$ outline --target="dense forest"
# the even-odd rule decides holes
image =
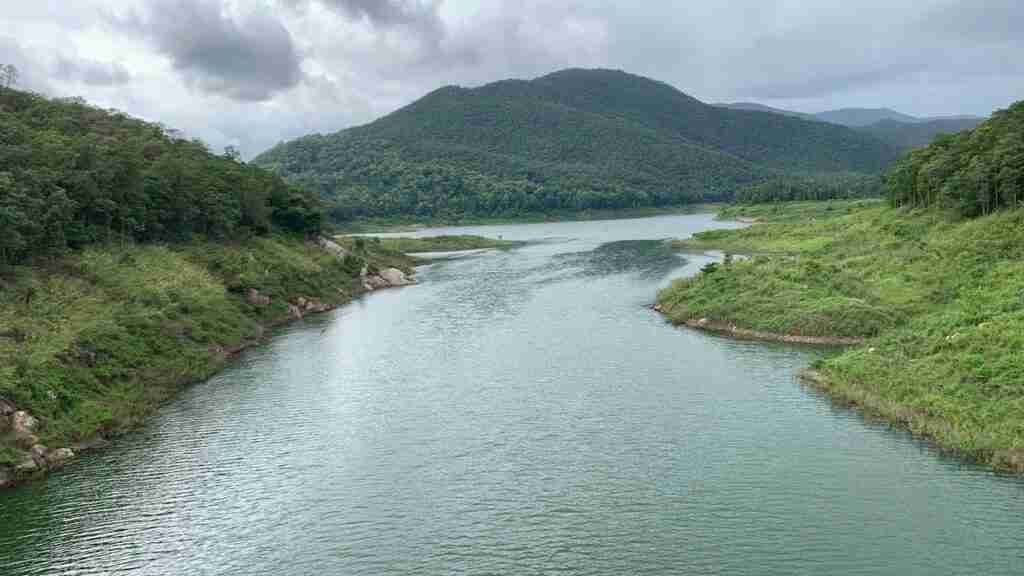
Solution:
[[[739,188],[734,197],[735,202],[746,204],[768,202],[875,198],[881,197],[884,192],[883,181],[880,175],[868,175],[856,173],[835,173],[831,174],[798,176],[783,176],[760,183]]]
[[[113,111],[98,109],[79,99],[52,99],[6,87],[0,89],[0,231],[0,265],[17,263],[35,255],[49,255],[99,242],[123,241],[183,241],[197,235],[216,239],[266,233],[274,229],[299,233],[318,231],[325,217],[319,201],[264,170],[243,164],[234,152],[214,156],[201,141],[183,139],[175,131]]]
[[[993,114],[992,118],[971,131],[942,136],[926,148],[913,151],[901,159],[886,175],[888,198],[894,206],[939,206],[958,210],[962,215],[970,217],[988,214],[999,209],[1019,207],[1024,199],[1024,100]]]
[[[666,84],[617,71],[599,70],[565,70],[530,81],[508,80],[473,89],[446,86],[373,123],[328,135],[313,135],[276,146],[253,161],[333,201],[332,216],[342,220],[364,216],[413,215],[426,217],[460,215],[511,215],[542,211],[648,207],[732,199],[737,189],[787,176],[829,173],[880,173],[897,155],[892,148],[870,136],[843,127],[763,112],[725,109],[701,103]]]

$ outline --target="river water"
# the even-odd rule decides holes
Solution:
[[[794,378],[821,350],[733,341],[670,326],[645,306],[671,277],[694,272],[709,258],[675,255],[657,240],[723,225],[706,214],[626,220],[429,230],[419,234],[473,233],[532,241],[525,247],[439,262],[421,269],[419,286],[373,294],[343,309],[290,326],[216,378],[188,389],[140,430],[39,483],[0,493],[0,575],[41,574],[213,575],[534,574],[624,575],[629,574],[1024,574],[1024,482],[941,456],[927,444],[836,407]]]

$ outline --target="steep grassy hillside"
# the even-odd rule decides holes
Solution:
[[[512,215],[530,212],[657,206],[730,198],[738,187],[765,181],[783,173],[841,171],[878,172],[895,157],[886,144],[846,128],[767,113],[725,109],[704,104],[663,83],[617,71],[599,70],[565,70],[530,81],[508,80],[473,89],[445,87],[371,124],[333,134],[310,136],[275,147],[253,160],[294,182],[301,183],[336,202],[334,216],[343,219],[361,215],[384,216],[399,214],[441,217],[457,214],[480,215]]]
[[[706,232],[678,244],[689,249],[714,248],[753,255],[749,259],[710,265],[694,278],[677,280],[658,295],[659,307],[671,321],[742,334],[746,329],[781,335],[867,339],[866,343],[819,363],[809,380],[834,395],[931,437],[942,446],[999,468],[1024,472],[1024,172],[1024,102],[995,115],[972,131],[945,138],[904,158],[887,176],[889,202],[779,204],[734,208],[724,215],[741,215],[767,222],[742,230]]]
[[[95,246],[36,265],[10,268],[0,275],[0,398],[40,420],[33,439],[18,438],[11,429],[2,429],[7,420],[0,417],[0,485],[15,475],[11,468],[32,462],[27,450],[38,443],[51,449],[119,433],[139,422],[182,386],[208,377],[220,369],[234,351],[260,339],[267,328],[296,316],[294,305],[304,299],[310,302],[302,312],[329,309],[364,291],[359,273],[365,264],[372,268],[398,265],[408,269],[411,260],[369,242],[344,260],[298,238],[275,235],[235,242],[198,241],[166,245]],[[30,465],[18,474],[31,475],[38,471]]]
[[[347,252],[325,250],[317,242],[325,216],[317,199],[263,170],[241,163],[234,154],[213,155],[199,142],[183,140],[171,130],[73,100],[54,100],[5,88],[0,90],[0,487],[60,465],[80,442],[118,433],[137,423],[182,385],[205,378],[219,369],[233,352],[258,339],[266,329],[286,319],[328,309],[367,289],[363,271],[376,282],[375,268],[408,267],[412,261],[373,242]]]
[[[751,259],[710,267],[694,278],[676,281],[658,297],[661,310],[676,324],[706,318],[712,326],[732,326],[781,334],[860,337],[868,341],[818,363],[813,381],[841,400],[851,402],[935,439],[940,445],[996,467],[1024,472],[1024,210],[1018,209],[966,221],[947,211],[895,209],[880,203],[815,203],[746,207],[728,212],[767,221],[743,230],[706,233],[682,244],[691,249],[715,248],[754,255]]]

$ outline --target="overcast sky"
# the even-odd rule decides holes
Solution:
[[[471,86],[510,77],[531,78],[565,67],[613,67],[665,81],[705,102],[750,100],[808,112],[847,106],[890,107],[914,115],[987,114],[1024,97],[1024,0],[736,0],[732,1],[608,0],[579,1],[533,0],[0,0],[0,63],[12,63],[22,70],[21,86],[55,96],[82,96],[94,103],[165,124],[206,140],[215,150],[235,144],[248,158],[279,141],[311,132],[330,132],[374,119],[444,84]]]

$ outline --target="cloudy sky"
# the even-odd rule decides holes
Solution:
[[[810,112],[845,106],[888,107],[916,115],[987,114],[1024,97],[1024,0],[721,0],[716,2],[679,0],[76,0],[0,0],[0,63],[12,63],[22,71],[21,86],[54,96],[82,96],[94,103],[165,124],[206,140],[215,150],[235,144],[247,158],[284,139],[312,132],[328,132],[372,120],[446,83],[471,86],[509,77],[530,78],[569,66],[617,68],[663,80],[704,101],[753,101]]]

